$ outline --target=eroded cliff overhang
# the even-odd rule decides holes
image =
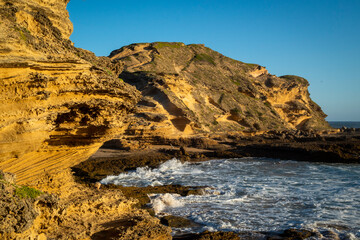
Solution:
[[[0,13],[2,21],[0,35],[0,97],[1,101],[0,110],[0,168],[6,171],[17,173],[19,183],[34,180],[38,175],[51,171],[66,168],[86,159],[100,147],[103,142],[122,132],[126,126],[125,116],[139,99],[139,93],[135,88],[118,79],[117,75],[121,69],[119,65],[114,64],[108,59],[98,58],[90,52],[75,48],[69,39],[73,28],[66,9],[66,4],[70,1],[46,0],[22,0],[10,1],[0,0]]]

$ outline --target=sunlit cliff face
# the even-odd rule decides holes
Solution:
[[[158,42],[150,43],[132,44],[111,52],[110,59],[123,63],[124,69],[120,76],[124,81],[137,87],[143,93],[143,98],[137,107],[134,123],[131,127],[132,132],[152,135],[156,134],[164,136],[183,137],[198,133],[240,132],[249,134],[272,130],[306,130],[313,129],[320,130],[330,128],[324,119],[325,115],[319,106],[314,103],[309,96],[307,80],[297,76],[285,76],[279,77],[269,74],[265,68],[256,64],[248,64],[228,58],[200,44],[191,44]],[[140,125],[139,116],[151,121]]]
[[[37,176],[47,172],[66,168],[86,159],[100,147],[102,143],[116,134],[120,134],[123,130],[126,112],[137,102],[138,94],[134,88],[118,80],[114,73],[106,71],[100,66],[111,62],[100,62],[92,53],[74,48],[69,38],[72,31],[72,26],[66,8],[68,1],[44,0],[8,1],[0,0],[1,29],[0,34],[0,99],[2,100],[0,108],[0,168],[17,174],[19,182],[33,181]],[[91,62],[84,59],[92,58]]]

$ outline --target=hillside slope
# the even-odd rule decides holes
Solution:
[[[120,76],[125,82],[135,86],[143,95],[142,101],[137,105],[137,115],[131,130],[135,133],[140,132],[145,135],[148,131],[152,134],[182,136],[201,133],[235,131],[250,132],[291,129],[308,130],[322,130],[330,127],[325,120],[326,116],[318,105],[311,100],[308,90],[309,83],[303,78],[290,75],[278,77],[270,74],[264,67],[256,64],[247,64],[224,56],[200,44],[191,44],[158,42],[154,43],[133,44],[114,51],[110,55],[111,60],[123,64],[124,70]],[[140,118],[147,120],[141,124]]]

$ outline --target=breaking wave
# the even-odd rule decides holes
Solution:
[[[105,178],[101,183],[106,184],[110,183],[127,186],[149,186],[173,184],[178,184],[190,186],[211,186],[205,191],[205,195],[192,195],[184,197],[175,194],[151,195],[152,205],[157,214],[170,214],[189,218],[198,223],[203,225],[205,229],[213,231],[217,230],[230,231],[276,231],[293,228],[329,229],[345,236],[344,240],[360,238],[360,165],[350,164],[325,164],[306,162],[288,161],[260,158],[242,158],[244,159],[216,160],[193,164],[183,163],[176,159],[172,159],[155,169],[146,168],[139,168],[135,171]]]

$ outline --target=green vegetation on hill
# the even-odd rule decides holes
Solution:
[[[184,44],[180,42],[172,42],[174,43],[168,42],[158,42],[154,44],[154,47],[157,48],[162,48],[166,47],[173,48],[180,48],[184,46]]]
[[[30,198],[34,199],[43,194],[43,192],[39,190],[25,186],[18,186],[15,190],[15,195],[16,195],[21,198]]]
[[[198,61],[202,61],[207,62],[215,66],[216,64],[213,57],[209,55],[205,54],[197,54],[196,56],[195,54],[194,60]]]

